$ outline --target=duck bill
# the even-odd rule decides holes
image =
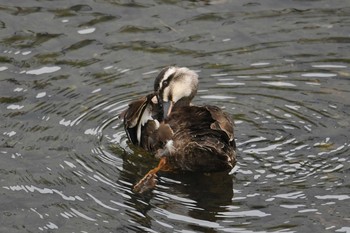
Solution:
[[[168,117],[169,117],[170,114],[172,110],[173,106],[173,102],[171,101],[166,101],[168,102],[163,102],[163,120],[164,120]]]

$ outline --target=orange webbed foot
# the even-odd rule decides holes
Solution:
[[[155,174],[151,174],[147,173],[134,187],[133,190],[134,192],[142,194],[143,193],[154,188],[156,186],[157,180],[156,181],[157,175]]]
[[[157,182],[156,177],[157,179],[157,177],[156,173],[161,170],[162,171],[168,171],[170,170],[167,163],[167,159],[164,157],[162,157],[159,162],[158,166],[155,168],[151,170],[134,186],[133,191],[137,193],[142,193],[146,191],[150,190],[154,188]]]

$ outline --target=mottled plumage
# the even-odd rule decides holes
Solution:
[[[235,153],[235,145],[232,125],[233,124],[229,117],[217,107],[213,106],[183,106],[185,107],[175,108],[170,115],[163,123],[167,125],[172,129],[173,133],[170,140],[172,141],[172,150],[169,151],[167,148],[158,151],[157,154],[161,153],[163,156],[167,156],[167,161],[173,169],[201,172],[217,172],[232,169],[236,162]]]

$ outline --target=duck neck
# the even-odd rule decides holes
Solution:
[[[176,108],[180,108],[185,106],[189,106],[191,103],[191,98],[183,98],[181,99],[174,104],[173,109],[174,111]]]

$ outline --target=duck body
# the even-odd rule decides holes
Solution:
[[[157,171],[180,171],[203,172],[207,173],[214,172],[229,171],[236,165],[236,147],[234,137],[234,124],[230,116],[218,107],[209,105],[199,106],[195,106],[190,103],[197,90],[197,77],[195,73],[186,68],[169,67],[162,70],[156,79],[155,84],[154,92],[129,104],[129,108],[124,113],[124,124],[125,130],[129,139],[132,143],[141,147],[147,151],[154,154],[160,160],[158,166],[145,175],[143,179],[135,185],[134,191],[138,192],[142,192],[151,188],[155,185],[155,179]]]
[[[168,162],[174,170],[178,170],[198,172],[216,172],[229,170],[233,168],[236,162],[235,148],[236,148],[233,138],[233,127],[224,128],[226,123],[227,126],[232,125],[232,123],[226,114],[220,108],[213,106],[186,106],[173,110],[172,114],[163,122],[174,132],[168,140],[164,147],[155,155],[159,157],[163,156],[167,157]],[[219,119],[214,118],[219,115],[224,122],[224,124],[220,124]]]

